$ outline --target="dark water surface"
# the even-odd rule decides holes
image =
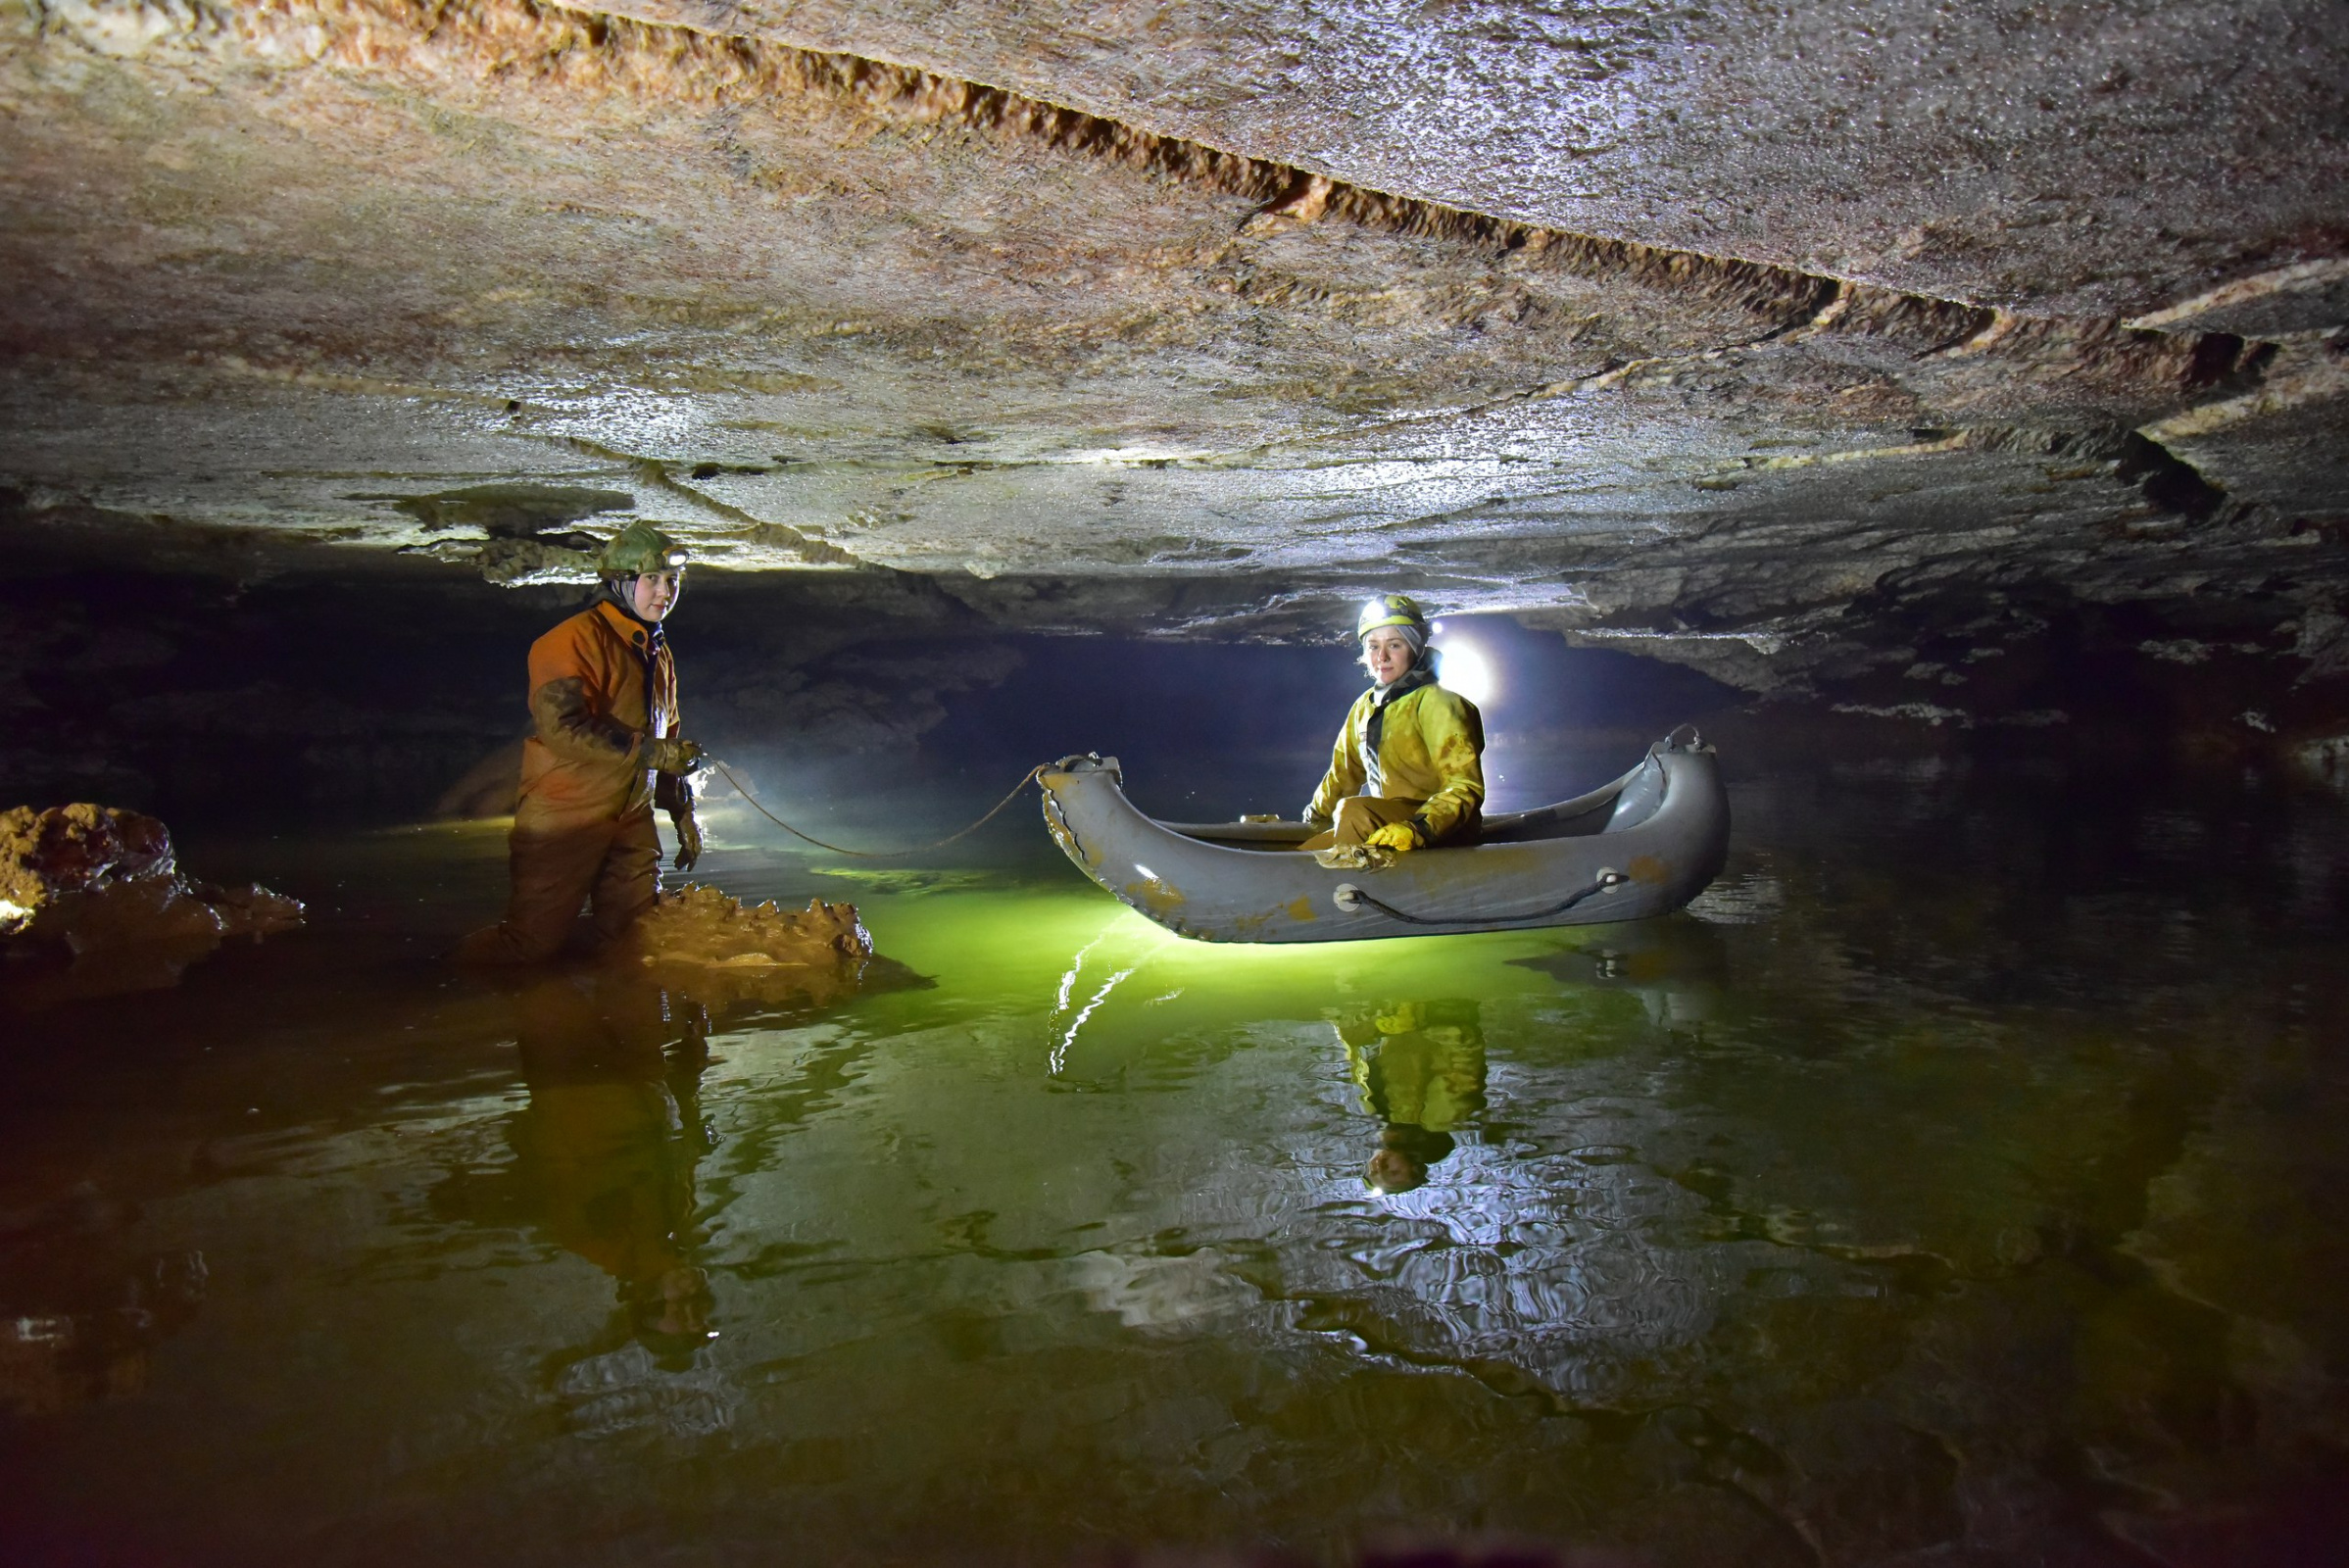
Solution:
[[[432,954],[499,898],[501,840],[480,827],[188,847],[207,875],[254,874],[315,902],[313,930],[198,966],[179,990],[9,1013],[0,1080],[0,1423],[10,1561],[1088,1561],[1126,1547],[1285,1549],[1315,1560],[1407,1539],[1532,1540],[1620,1563],[2259,1563],[2342,1561],[2349,1343],[2349,957],[2340,808],[2280,798],[2122,803],[2063,786],[1915,776],[1742,785],[1731,872],[1693,913],[1640,926],[1269,951],[1186,945],[1110,903],[1014,828],[995,860],[856,878],[744,846],[707,867],[732,893],[856,900],[884,952],[931,982],[841,998],[555,977],[502,989],[451,974]]]

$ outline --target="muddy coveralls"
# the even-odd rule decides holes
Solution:
[[[1429,1167],[1445,1157],[1456,1145],[1452,1133],[1478,1123],[1486,1106],[1487,1054],[1475,1001],[1436,1001],[1393,1004],[1336,1021],[1364,1108],[1381,1119],[1380,1149],[1364,1174],[1372,1186],[1387,1192],[1408,1191],[1425,1183]]]
[[[1353,704],[1335,745],[1330,766],[1303,814],[1306,821],[1331,824],[1332,830],[1307,841],[1301,848],[1314,851],[1338,844],[1361,844],[1377,827],[1408,822],[1424,846],[1474,841],[1479,830],[1485,790],[1481,760],[1484,743],[1481,715],[1472,702],[1440,686],[1424,667],[1415,667],[1388,686],[1368,691]]]
[[[642,759],[647,739],[674,735],[679,721],[674,663],[662,634],[606,597],[538,639],[528,652],[529,705],[535,730],[523,744],[520,796],[510,840],[511,900],[502,924],[469,935],[458,953],[465,961],[529,963],[555,956],[568,936],[584,903],[593,905],[592,931],[599,947],[617,938],[657,898],[661,848],[652,815],[655,805],[672,806],[681,781],[667,774],[656,775]]]
[[[530,1100],[514,1126],[514,1147],[538,1198],[538,1217],[554,1241],[609,1273],[640,1330],[701,1338],[709,1308],[707,1274],[695,1263],[696,1165],[713,1147],[703,1136],[698,1092],[707,1044],[690,1018],[695,1006],[631,974],[604,971],[585,984],[578,975],[541,976],[516,996],[517,1044]]]

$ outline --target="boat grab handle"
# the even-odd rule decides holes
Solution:
[[[1536,910],[1485,918],[1468,917],[1425,918],[1398,909],[1350,883],[1342,883],[1333,890],[1332,900],[1339,911],[1353,913],[1366,904],[1394,918],[1413,924],[1446,926],[1473,925],[1509,925],[1564,912],[1591,897],[1629,881],[1628,875],[1611,868],[1600,868],[1593,882],[1557,904]]]

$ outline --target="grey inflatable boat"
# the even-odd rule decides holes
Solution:
[[[1208,941],[1289,943],[1444,934],[1631,920],[1667,913],[1688,903],[1719,873],[1726,856],[1730,814],[1713,751],[1686,726],[1653,746],[1639,765],[1598,791],[1533,810],[1488,817],[1477,844],[1405,853],[1380,867],[1330,868],[1296,848],[1315,831],[1300,822],[1168,823],[1150,818],[1127,801],[1116,758],[1067,757],[1040,772],[1046,824],[1073,864],[1119,900],[1178,935]]]

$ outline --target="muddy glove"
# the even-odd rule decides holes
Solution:
[[[680,872],[690,872],[704,848],[695,808],[695,790],[689,778],[676,774],[662,773],[655,777],[655,804],[666,811],[678,841],[678,849],[672,864]]]
[[[1423,846],[1417,829],[1407,822],[1380,827],[1367,836],[1365,842],[1368,846],[1399,853],[1413,851]]]
[[[703,850],[703,841],[696,816],[689,797],[684,807],[670,813],[670,821],[678,840],[678,847],[672,862],[673,868],[681,873],[690,872],[694,867]]]
[[[658,772],[681,775],[689,773],[702,762],[706,755],[698,743],[673,736],[669,737],[649,737],[644,741],[641,757],[644,765]]]

